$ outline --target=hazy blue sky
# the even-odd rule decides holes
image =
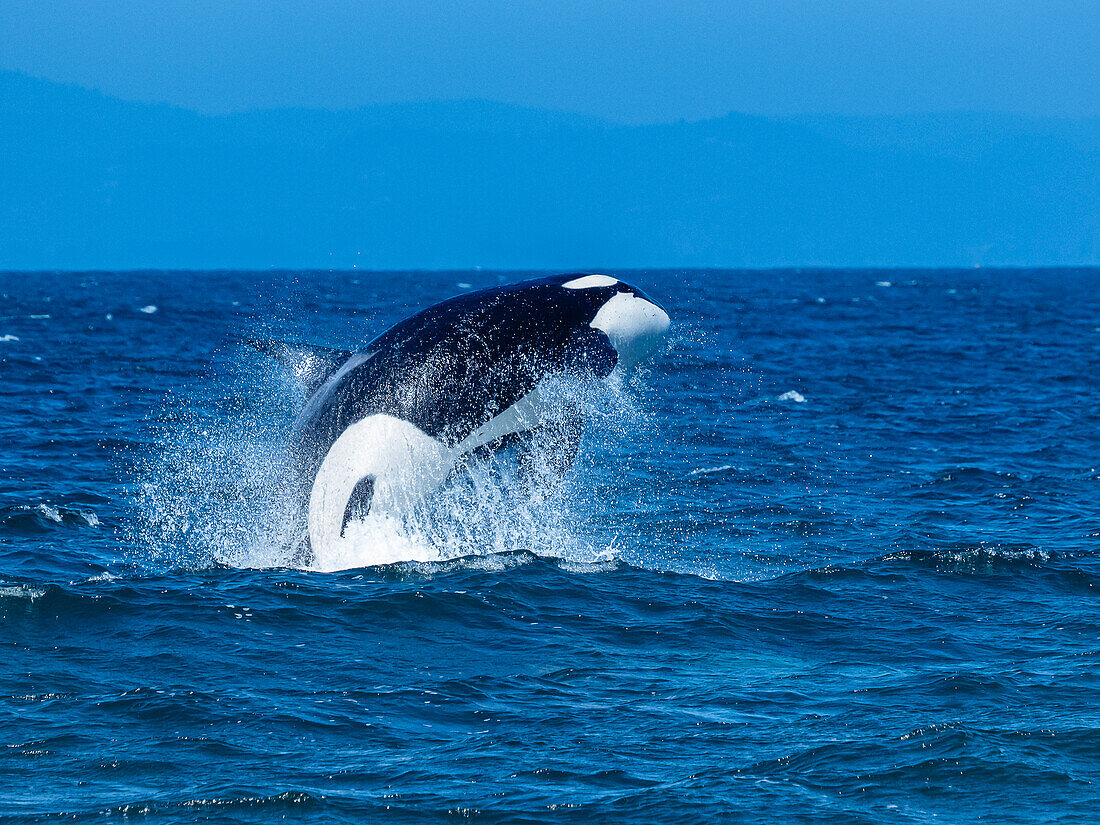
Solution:
[[[624,0],[462,0],[186,0],[4,0],[0,5],[0,68],[93,87],[124,98],[165,101],[208,112],[283,106],[350,107],[378,102],[478,98],[582,112],[630,122],[706,117],[734,110],[764,114],[833,113],[889,114],[963,109],[1077,117],[1100,117],[1100,3],[1095,0],[742,0],[735,2]]]

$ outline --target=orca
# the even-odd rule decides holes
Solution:
[[[651,354],[666,335],[671,320],[665,310],[636,287],[604,274],[567,274],[463,293],[416,313],[376,337],[360,352],[348,352],[281,344],[257,345],[274,356],[295,356],[311,392],[292,430],[305,499],[307,552],[315,558],[335,547],[350,520],[373,516],[402,517],[441,486],[469,457],[538,438],[558,441],[559,453],[553,468],[562,474],[572,465],[579,434],[570,424],[549,420],[538,386],[549,376],[566,375],[606,380],[615,370],[628,371]]]

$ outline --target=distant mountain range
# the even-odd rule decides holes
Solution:
[[[948,114],[894,118],[811,117],[776,119],[734,114],[709,121],[626,127],[588,118],[478,101],[380,106],[347,111],[280,110],[214,117],[162,105],[125,102],[87,90],[0,71],[0,268],[468,268],[871,266],[1071,265],[1100,263],[1100,121],[1032,120],[1008,115]]]

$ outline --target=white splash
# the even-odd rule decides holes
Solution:
[[[45,595],[46,590],[41,588],[36,588],[26,585],[0,585],[0,598],[22,598],[32,602]]]
[[[425,502],[402,515],[371,514],[349,522],[318,558],[302,552],[305,532],[304,513],[297,495],[285,441],[295,388],[278,385],[265,375],[258,388],[268,396],[254,399],[255,407],[237,422],[213,421],[194,411],[163,430],[160,440],[167,449],[141,470],[140,502],[146,521],[132,537],[153,562],[176,566],[205,566],[214,562],[241,568],[298,567],[329,571],[402,563],[436,565],[523,552],[585,564],[613,558],[592,519],[601,506],[588,473],[568,472],[560,484],[530,483],[550,472],[541,453],[527,454],[521,469],[516,453],[495,454],[460,465],[455,475]],[[564,379],[540,385],[551,416],[581,415],[592,424],[581,444],[582,454],[589,439],[618,439],[630,433],[629,420],[637,411],[622,382],[578,382]],[[194,409],[210,409],[200,402]]]
[[[49,520],[59,524],[63,523],[63,516],[58,508],[44,503],[34,506],[36,511]]]

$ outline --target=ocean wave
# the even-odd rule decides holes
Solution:
[[[0,584],[0,600],[14,599],[15,600],[25,600],[28,602],[33,602],[43,597],[47,592],[48,589],[25,584]]]
[[[985,489],[1014,487],[1032,481],[1029,477],[1009,471],[990,470],[986,468],[969,466],[958,466],[944,469],[934,474],[932,478],[920,483],[918,487],[926,489],[934,489],[937,496],[942,495],[942,487],[966,492]]]
[[[884,562],[907,562],[944,571],[967,573],[985,573],[1010,572],[1026,568],[1045,568],[1057,555],[1033,545],[1019,544],[986,543],[975,545],[959,544],[954,546],[929,549],[915,549],[894,551],[879,558]]]
[[[49,532],[55,529],[69,527],[98,528],[102,524],[95,510],[45,503],[31,505],[11,505],[0,508],[0,532],[10,532],[16,534],[29,534]]]
[[[1098,272],[915,275],[886,271],[653,274],[685,330],[670,357],[655,360],[637,412],[612,398],[595,412],[573,474],[556,494],[531,502],[493,469],[476,495],[457,488],[403,536],[413,552],[366,533],[336,570],[292,557],[280,532],[280,461],[301,390],[223,342],[254,334],[354,346],[379,328],[478,279],[461,272],[387,276],[325,272],[52,275],[9,279],[0,332],[23,340],[1,344],[4,465],[0,469],[0,630],[5,667],[0,820],[298,821],[681,821],[1094,823],[1098,798],[1100,623],[1095,404],[1091,404]],[[795,387],[807,403],[776,398]]]
[[[190,798],[175,802],[160,799],[140,802],[129,802],[102,808],[64,812],[46,818],[100,820],[105,817],[127,819],[136,818],[163,817],[175,813],[188,816],[219,817],[249,813],[264,816],[278,816],[283,819],[292,810],[297,816],[314,809],[320,804],[323,797],[316,797],[306,792],[289,790],[269,795],[249,794]]]

